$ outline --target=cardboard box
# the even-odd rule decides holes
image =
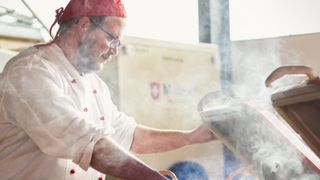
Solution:
[[[209,92],[220,89],[219,72],[219,59],[218,46],[211,44],[203,44],[195,45],[165,42],[161,41],[130,37],[125,37],[123,43],[124,45],[115,61],[108,63],[103,71],[99,74],[108,84],[114,97],[114,101],[119,105],[119,109],[134,117],[138,123],[157,128],[166,129],[190,129],[194,128],[202,122],[197,109],[198,102],[203,96]],[[148,155],[139,155],[146,163],[157,169],[167,169],[173,164],[180,161],[189,161],[196,162],[203,166],[209,176],[215,179],[223,179],[223,144],[219,141],[201,145],[194,145],[176,150],[171,152]]]

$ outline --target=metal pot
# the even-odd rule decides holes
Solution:
[[[226,94],[220,91],[207,94],[199,103],[198,108],[201,118],[233,153],[243,162],[249,166],[252,166],[256,174],[262,180],[276,180],[300,178],[307,176],[317,176],[314,172],[304,173],[305,165],[303,158],[300,153],[286,138],[281,135],[270,121],[270,117],[273,115],[259,108],[257,104],[250,104],[240,101],[236,98],[232,97],[232,93]]]

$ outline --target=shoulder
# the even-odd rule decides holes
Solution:
[[[48,60],[44,58],[43,53],[44,55],[44,51],[35,47],[31,47],[21,52],[17,55],[8,61],[8,62],[5,66],[4,71],[3,69],[3,74],[5,74],[11,71],[16,68],[26,68],[30,70],[36,68],[47,68],[51,66],[53,66],[53,64],[48,61]]]
[[[8,61],[2,73],[2,78],[10,81],[13,85],[17,83],[24,84],[28,83],[29,84],[43,83],[45,79],[52,81],[50,82],[61,83],[58,80],[60,76],[58,72],[55,64],[44,58],[43,53],[45,52],[40,49],[32,47],[23,51]]]

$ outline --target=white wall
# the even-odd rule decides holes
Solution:
[[[232,40],[242,40],[266,38],[302,34],[320,32],[320,23],[319,19],[320,15],[320,0],[246,0],[230,0],[230,26],[231,30],[230,32]]]
[[[124,0],[126,5],[128,14],[127,23],[126,34],[128,35],[160,40],[180,42],[193,43],[198,42],[198,0],[130,0]]]
[[[127,25],[125,33],[127,35],[162,40],[180,42],[193,43],[198,42],[198,0],[133,0],[123,0],[127,10]],[[55,14],[55,10],[60,7],[64,7],[70,0],[47,1],[31,0],[25,0],[46,25],[49,28],[54,20]],[[30,15],[28,11],[20,1],[5,0],[1,0],[0,5],[14,9],[25,14]],[[53,30],[57,30],[57,25]]]
[[[0,50],[0,58],[1,56],[0,61],[0,73],[2,72],[5,65],[9,59],[10,59],[18,53],[12,51],[1,49]]]
[[[257,39],[310,33],[320,32],[320,22],[318,18],[320,14],[319,8],[320,4],[319,0],[234,0],[230,0],[230,16],[231,40]],[[198,41],[198,0],[164,0],[160,1],[156,0],[123,0],[126,6],[128,13],[128,19],[126,35],[136,36],[154,39],[182,42],[193,43]],[[69,0],[49,1],[25,0],[40,17],[49,28],[53,21],[56,9],[67,4]],[[21,1],[1,0],[0,5],[9,7],[28,14],[26,8],[22,5]]]
[[[319,51],[320,43],[320,33],[313,34],[299,35],[279,38],[275,38],[241,41],[232,42],[233,76],[235,85],[238,89],[237,90],[243,97],[250,98],[265,98],[270,99],[269,94],[271,91],[265,87],[264,82],[267,76],[275,69],[280,66],[287,65],[304,65],[312,67],[319,76],[320,74],[320,55]],[[291,75],[282,79],[278,79],[283,83],[288,83],[286,84],[295,83],[303,79]]]

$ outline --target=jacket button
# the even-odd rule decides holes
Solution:
[[[105,119],[104,116],[100,117],[101,122],[102,121],[106,120]]]
[[[75,174],[75,170],[73,169],[71,169],[70,172],[70,174]]]
[[[103,180],[103,178],[101,177],[99,177],[98,180]]]
[[[88,112],[88,108],[84,108],[83,110],[84,112]]]

